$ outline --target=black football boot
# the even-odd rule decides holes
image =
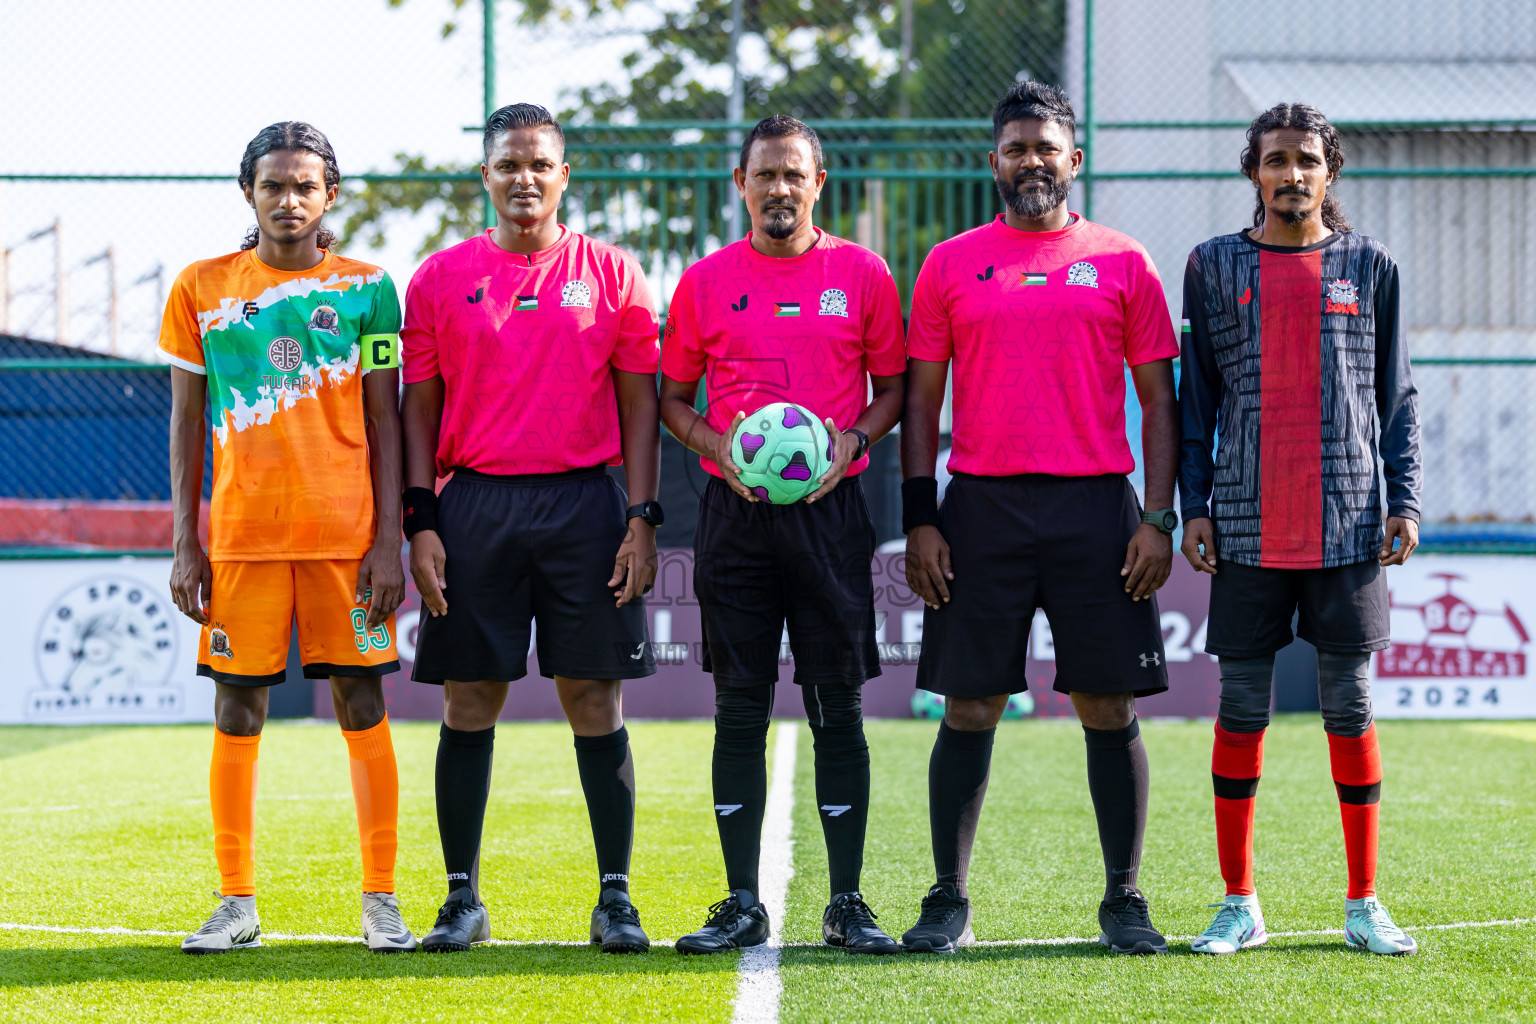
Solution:
[[[487,941],[490,937],[488,912],[470,887],[461,887],[452,891],[440,910],[433,928],[422,940],[421,949],[425,952],[460,952],[468,950],[471,945]]]
[[[649,951],[649,939],[641,927],[638,912],[630,901],[628,893],[615,889],[605,889],[601,893],[599,902],[592,912],[590,938],[592,943],[600,945],[604,953],[643,953]]]
[[[875,924],[876,916],[856,891],[836,895],[824,912],[823,935],[825,945],[846,949],[849,953],[868,954],[888,954],[900,952],[902,947]]]
[[[753,894],[747,889],[733,890],[727,898],[710,907],[710,915],[701,929],[678,939],[675,945],[677,952],[684,954],[706,954],[759,945],[767,941],[770,930],[769,916]]]

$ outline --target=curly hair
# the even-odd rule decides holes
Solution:
[[[1352,229],[1332,186],[1346,162],[1343,145],[1338,131],[1317,108],[1301,103],[1280,103],[1261,113],[1254,119],[1247,131],[1247,143],[1240,157],[1240,168],[1245,178],[1252,180],[1259,165],[1264,134],[1274,130],[1285,129],[1303,132],[1317,136],[1322,144],[1326,166],[1331,180],[1325,192],[1321,212],[1323,224],[1332,230],[1343,233]],[[1257,192],[1252,227],[1261,229],[1265,216],[1265,204],[1261,190]]]
[[[255,167],[260,158],[274,151],[310,152],[320,157],[324,164],[324,183],[328,190],[339,186],[341,176],[334,152],[326,136],[311,124],[297,121],[285,121],[270,125],[257,134],[246,147],[240,164],[238,182],[244,188],[255,188]],[[317,231],[316,244],[319,249],[332,250],[338,237],[322,224]],[[257,247],[260,237],[259,226],[252,226],[241,244],[242,251]]]

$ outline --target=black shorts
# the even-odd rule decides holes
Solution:
[[[1385,574],[1376,559],[1336,567],[1313,569],[1288,569],[1245,566],[1226,559],[1219,561],[1217,573],[1212,577],[1206,648],[1208,654],[1234,658],[1256,658],[1273,654],[1292,642],[1292,619],[1299,618],[1296,635],[1323,651],[1340,654],[1368,653],[1386,648],[1389,643],[1389,607]]]
[[[712,476],[701,496],[695,538],[694,585],[700,608],[704,639],[703,667],[723,686],[755,686],[778,681],[782,638],[787,627],[796,684],[859,686],[880,673],[871,572],[876,536],[859,478],[846,478],[832,491],[812,504],[778,505],[748,502]]]
[[[954,473],[940,509],[940,529],[949,545],[954,579],[948,585],[952,600],[937,610],[926,608],[916,686],[949,697],[983,698],[1024,690],[1030,627],[1036,607],[1043,610],[1050,623],[1056,662],[1055,691],[1064,692],[1157,694],[1169,687],[1156,597],[1135,603],[1124,589],[1123,567],[1128,543],[1139,525],[1140,512],[1134,491],[1125,476],[1064,477],[1041,474],[993,477]]]
[[[627,531],[624,492],[600,466],[563,473],[499,477],[459,468],[441,493],[438,531],[445,549],[448,614],[437,618],[422,612],[412,677],[419,682],[514,680],[524,676],[534,620],[540,675],[584,679],[631,679],[656,672],[643,598],[616,608],[610,580],[616,553]]]

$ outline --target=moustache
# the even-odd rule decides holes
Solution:
[[[1310,198],[1313,194],[1312,191],[1304,186],[1296,185],[1298,186],[1284,186],[1277,188],[1274,192],[1274,196],[1295,195],[1306,198]]]

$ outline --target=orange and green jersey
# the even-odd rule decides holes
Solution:
[[[399,301],[391,278],[379,268],[327,252],[317,266],[297,273],[272,269],[249,250],[192,264],[179,275],[169,295],[159,343],[173,365],[206,376],[214,438],[209,557],[216,561],[360,558],[371,547],[375,523],[361,377],[372,369],[398,367]]]

